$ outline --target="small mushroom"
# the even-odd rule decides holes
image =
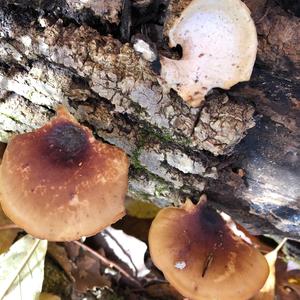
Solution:
[[[224,89],[228,89],[239,82],[249,80],[251,75],[256,56],[257,48],[257,38],[256,29],[248,8],[241,0],[195,0],[183,2],[188,4],[177,19],[173,22],[168,34],[170,47],[174,47],[179,44],[182,48],[182,60],[175,60],[164,57],[161,58],[161,80],[162,84],[167,90],[171,88],[178,92],[179,95],[193,107],[199,106],[204,100],[205,95],[214,87],[219,87]]]
[[[206,206],[206,200],[202,199],[196,206],[189,200],[180,208],[166,208],[161,210],[154,220],[150,228],[149,239],[150,254],[154,263],[164,274],[167,280],[184,296],[194,300],[244,300],[248,299],[257,293],[263,285],[268,276],[269,270],[268,265],[263,255],[232,232],[222,217],[214,210]]]
[[[44,126],[33,132],[15,136],[9,141],[0,169],[0,191],[3,197],[1,204],[6,215],[16,224],[35,237],[52,241],[70,241],[95,234],[119,219],[125,214],[124,202],[128,183],[128,158],[123,151],[113,146],[97,141],[88,128],[80,125],[62,106],[57,112],[57,116]]]

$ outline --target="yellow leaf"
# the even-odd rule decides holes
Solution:
[[[60,300],[62,299],[58,296],[50,293],[41,293],[39,299],[40,300]]]
[[[125,207],[126,205],[127,214],[133,217],[139,218],[142,219],[153,219],[156,215],[160,209],[160,208],[153,204],[149,202],[141,201],[131,198],[128,198],[129,199],[126,199]]]
[[[275,270],[275,265],[279,251],[287,240],[285,237],[280,244],[272,251],[266,254],[265,257],[268,263],[270,271],[267,279],[264,286],[263,287],[256,296],[251,299],[253,300],[274,300],[275,298],[275,282],[276,284],[275,278],[275,274],[276,268]]]
[[[44,261],[47,248],[47,241],[36,239],[28,235],[26,235],[11,246],[8,252],[0,255],[0,300],[14,300],[19,299],[38,300],[42,287],[44,272]]]
[[[1,254],[7,251],[12,244],[16,237],[18,232],[18,229],[7,229],[5,230],[0,230],[0,254]],[[12,224],[13,224],[6,216],[3,211],[0,205],[0,227],[5,225]],[[1,198],[1,193],[0,196]]]

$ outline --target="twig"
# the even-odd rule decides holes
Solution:
[[[256,24],[258,24],[262,22],[267,16],[271,10],[272,8],[271,7],[267,7],[265,10],[264,14],[256,21]]]
[[[257,20],[255,20],[255,23],[258,24],[262,22],[267,16],[269,13],[274,7],[269,6],[269,1],[267,1],[265,5],[265,7],[263,15]]]
[[[210,253],[209,254],[206,259],[202,273],[202,277],[204,277],[213,260],[214,258],[214,253],[212,252]]]
[[[283,247],[286,242],[287,242],[288,238],[284,237],[286,238],[283,238],[283,239],[277,246],[274,250],[278,252],[279,252],[279,250]]]
[[[102,263],[111,268],[113,268],[117,270],[125,277],[136,285],[136,286],[141,287],[141,283],[135,278],[126,271],[121,267],[112,261],[103,256],[99,253],[88,246],[78,241],[73,241],[73,243],[74,243],[81,247],[85,250],[89,252],[99,259]]]
[[[121,267],[112,261],[106,258],[96,251],[92,249],[86,245],[78,241],[74,241],[72,242],[83,248],[84,250],[89,252],[99,259],[102,263],[111,268],[113,268],[117,270],[125,277],[132,282],[138,287],[141,288],[142,286],[140,282],[126,271]],[[0,231],[2,230],[15,229],[21,229],[21,228],[14,224],[8,224],[0,226]]]
[[[4,224],[6,225],[1,225],[0,227],[0,231],[2,230],[17,229],[21,229],[21,228],[14,224]]]

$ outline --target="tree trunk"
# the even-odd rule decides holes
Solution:
[[[270,234],[300,239],[300,202],[299,117],[300,45],[300,8],[296,1],[254,0],[245,0],[256,23],[259,40],[258,56],[251,81],[235,86],[230,91],[213,90],[202,108],[189,108],[174,92],[165,94],[159,83],[154,66],[134,51],[131,41],[142,32],[160,52],[169,51],[162,36],[166,1],[111,1],[107,9],[103,9],[102,1],[85,1],[87,7],[80,1],[45,1],[0,1],[0,141],[6,142],[12,134],[29,131],[42,125],[53,115],[56,105],[63,103],[79,121],[92,128],[96,137],[124,149],[131,158],[129,196],[153,202],[160,206],[177,205],[187,197],[197,200],[202,193],[207,193],[211,205],[229,214],[252,232],[258,234]]]

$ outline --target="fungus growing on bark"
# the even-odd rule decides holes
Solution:
[[[167,280],[184,296],[194,300],[213,300],[217,299],[228,300],[243,300],[248,299],[257,293],[263,285],[268,276],[269,270],[268,265],[263,255],[232,232],[222,217],[214,210],[206,206],[206,200],[204,199],[199,204],[195,205],[189,200],[180,208],[166,208],[161,210],[154,220],[150,228],[149,239],[150,254],[154,263],[164,274]]]
[[[189,3],[182,12],[181,15],[174,20],[168,34],[170,47],[174,47],[179,44],[182,48],[183,55],[181,60],[174,60],[164,57],[161,58],[161,76],[162,84],[168,89],[173,88],[190,105],[194,107],[200,105],[206,95],[212,88],[217,87],[228,89],[239,82],[249,80],[251,75],[256,56],[257,48],[257,40],[256,29],[248,8],[241,0],[194,0],[185,2]]]
[[[124,201],[128,183],[128,158],[123,151],[113,146],[96,141],[88,128],[80,125],[62,106],[57,112],[57,116],[44,126],[33,132],[15,136],[9,141],[0,169],[0,188],[3,198],[1,204],[4,211],[11,220],[26,231],[36,237],[53,241],[68,241],[95,234],[119,219],[125,214]]]

